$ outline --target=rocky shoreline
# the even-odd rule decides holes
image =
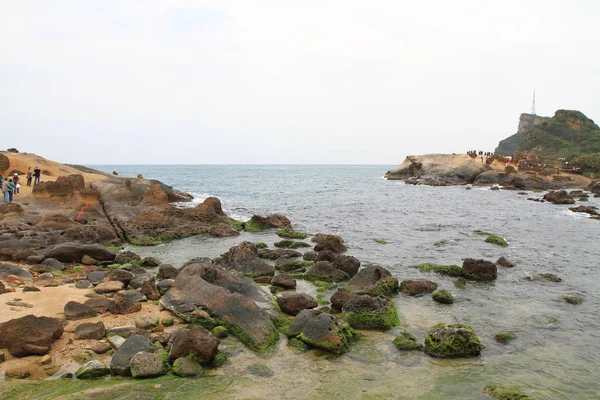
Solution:
[[[432,301],[452,305],[453,295],[430,280],[401,280],[379,265],[367,265],[346,253],[345,241],[336,235],[298,233],[287,218],[277,215],[267,217],[255,216],[245,223],[227,218],[218,199],[212,197],[195,207],[179,207],[171,203],[186,201],[190,197],[159,182],[111,176],[86,177],[87,171],[42,183],[16,203],[0,206],[0,278],[0,311],[0,369],[7,379],[73,377],[83,380],[112,375],[139,379],[169,375],[188,377],[211,375],[230,360],[232,346],[223,347],[221,342],[234,340],[256,354],[276,356],[283,344],[299,352],[318,351],[335,355],[344,354],[371,331],[386,331],[401,325],[393,298],[399,296],[431,296]],[[241,230],[253,232],[275,228],[282,239],[271,248],[263,243],[242,242],[215,259],[193,258],[179,268],[121,249],[127,243],[150,245],[191,235],[234,236]],[[399,352],[423,351],[433,358],[477,357],[483,348],[474,330],[466,324],[437,324],[430,329],[422,343],[405,330],[392,341]],[[497,269],[514,267],[503,257],[496,262],[480,259],[465,259],[462,266],[421,265],[414,268],[456,278],[455,285],[458,289],[474,282],[485,285],[496,280]],[[502,238],[482,231],[492,245],[509,246]],[[257,363],[249,373],[259,376],[268,375],[269,369]],[[309,286],[314,288],[316,296],[295,289]],[[563,199],[570,195],[561,193],[546,200]],[[500,340],[510,340],[510,333],[498,333]],[[564,300],[576,305],[581,299]],[[493,387],[494,394],[503,388]]]

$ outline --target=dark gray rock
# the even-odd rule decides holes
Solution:
[[[127,339],[123,345],[121,345],[112,358],[110,364],[110,368],[113,374],[123,376],[130,376],[131,374],[130,366],[131,360],[136,353],[143,352],[153,353],[154,348],[149,339],[140,335],[132,335]]]
[[[67,320],[78,320],[82,319],[91,318],[97,315],[96,309],[87,305],[83,304],[74,301],[70,301],[64,305],[64,315]]]
[[[133,263],[137,263],[141,261],[141,257],[137,254],[133,252],[129,251],[123,251],[116,255],[114,259],[114,262],[120,264]]]
[[[75,340],[91,340],[93,339],[98,340],[103,339],[106,333],[106,329],[102,321],[95,323],[86,323],[80,324],[76,327],[75,334]]]
[[[54,258],[46,258],[40,263],[48,267],[51,271],[54,270],[64,270],[64,264]]]
[[[92,285],[90,281],[86,279],[84,280],[80,280],[76,282],[75,283],[75,287],[79,289],[86,289],[91,287]]]
[[[92,271],[87,274],[87,280],[88,280],[94,285],[96,285],[103,281],[107,273],[106,271],[102,271],[96,270],[97,271]]]
[[[167,279],[175,279],[177,275],[179,272],[179,270],[173,266],[169,264],[163,264],[159,266],[159,268],[156,279],[160,280]]]
[[[27,271],[15,265],[6,263],[2,263],[0,266],[0,277],[5,278],[10,275],[14,275],[20,278],[25,279],[33,279],[33,276]]]
[[[77,262],[81,262],[82,256],[87,255],[98,261],[114,261],[116,254],[99,244],[85,244],[70,242],[68,243],[63,243],[50,247],[44,254],[44,258],[54,258],[63,263]]]

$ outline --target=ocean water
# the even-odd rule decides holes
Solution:
[[[348,253],[364,262],[377,263],[387,268],[399,279],[431,279],[456,297],[454,305],[436,304],[430,296],[410,297],[399,295],[394,298],[403,326],[385,333],[371,332],[345,356],[333,358],[291,353],[283,348],[277,356],[260,361],[277,371],[273,379],[245,382],[245,392],[235,383],[227,387],[230,397],[243,398],[246,392],[256,397],[310,398],[484,399],[483,386],[490,384],[518,387],[536,399],[600,399],[597,371],[600,361],[600,248],[599,244],[600,221],[569,211],[567,206],[527,201],[529,197],[540,198],[542,193],[519,194],[515,191],[493,191],[483,188],[413,186],[383,179],[383,174],[395,166],[204,166],[107,165],[93,167],[109,172],[155,179],[194,195],[196,205],[210,195],[220,198],[225,212],[236,219],[247,220],[254,214],[267,215],[277,212],[288,217],[296,230],[313,233],[322,232],[342,235],[349,247]],[[439,322],[471,324],[485,347],[481,357],[459,360],[439,360],[417,353],[399,353],[390,342],[401,330],[409,330],[421,340],[429,328]],[[135,247],[134,251],[178,266],[190,258],[199,256],[216,257],[243,240],[272,244],[280,239],[271,231],[221,239],[199,236],[153,247]],[[455,289],[452,278],[420,272],[408,266],[425,263],[462,265],[463,258],[482,258],[493,261],[503,255],[517,265],[510,269],[499,267],[498,278],[494,283],[469,283],[466,290]],[[486,243],[474,230],[491,232],[505,238],[511,244],[505,248]],[[255,355],[245,352],[222,372],[243,375],[238,366],[254,360]],[[553,273],[563,279],[558,283],[523,279],[538,273]],[[503,331],[515,332],[516,339],[506,344],[497,343],[494,336]],[[585,298],[582,305],[568,305],[561,297],[576,294]],[[316,289],[307,283],[298,289],[314,294]],[[583,204],[600,206],[600,199],[592,198]],[[443,246],[433,246],[443,240],[448,242]],[[384,239],[388,244],[377,243],[375,239]]]

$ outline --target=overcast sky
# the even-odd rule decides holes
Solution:
[[[538,115],[552,115],[557,108],[576,109],[600,121],[600,0],[552,0],[326,1],[250,1],[84,0],[62,1],[2,0],[0,6],[0,148],[14,147],[65,163],[100,164],[400,164],[407,154],[464,152],[469,149],[493,150],[498,141],[516,132],[520,112],[531,112],[532,92],[536,89]]]

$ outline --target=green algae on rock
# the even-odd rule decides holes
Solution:
[[[513,333],[509,332],[501,332],[495,336],[496,341],[500,343],[506,344],[507,342],[516,338],[516,337]]]
[[[493,385],[487,385],[484,389],[490,396],[496,399],[501,400],[533,400],[532,398],[524,393],[518,389],[513,387],[504,387]]]
[[[506,240],[499,236],[488,232],[477,230],[473,231],[478,235],[483,236],[488,236],[485,240],[486,243],[489,243],[497,245],[502,247],[506,247],[509,245],[506,241]]]
[[[435,291],[432,295],[433,300],[439,303],[444,304],[451,304],[454,302],[454,298],[452,294],[446,290],[437,290],[439,291]]]
[[[255,248],[258,249],[264,249],[268,248],[268,245],[266,243],[262,242],[257,242],[259,243],[254,243]]]
[[[274,372],[271,369],[264,365],[260,364],[252,364],[247,367],[248,372],[249,372],[253,375],[261,377],[269,377],[274,376]]]
[[[283,229],[278,230],[277,235],[283,238],[294,239],[303,239],[308,238],[309,234],[302,232],[298,232],[293,230],[289,228],[283,228]]]
[[[216,337],[222,339],[222,338],[226,338],[228,336],[228,332],[226,327],[222,326],[217,326],[211,330],[211,334]]]
[[[448,241],[446,240],[442,240],[440,241],[439,241],[433,244],[435,245],[433,246],[440,247],[444,246],[448,244]]]
[[[565,296],[563,297],[564,301],[570,304],[574,305],[578,305],[583,303],[583,299],[581,296],[575,295],[571,295],[573,296]]]
[[[461,276],[454,281],[454,286],[459,289],[466,289],[467,284],[467,280]]]
[[[312,247],[307,243],[295,241],[289,239],[285,239],[278,242],[275,242],[274,245],[275,247],[282,248],[294,249],[308,247]]]
[[[434,292],[437,288],[437,283],[431,281],[423,280],[405,280],[401,282],[399,291],[413,296],[426,293],[430,293]]]
[[[453,277],[458,277],[462,276],[462,270],[460,266],[454,265],[441,265],[437,264],[425,263],[426,264],[421,264],[410,266],[409,268],[417,269],[423,272],[433,272],[441,275],[445,275]]]
[[[384,244],[382,245],[388,244],[388,242],[386,240],[382,239],[374,239],[374,241],[380,244]]]
[[[388,300],[383,297],[374,297],[367,295],[356,295],[345,302],[343,306],[341,318],[348,322],[354,329],[368,329],[387,330],[399,325],[400,323],[396,308],[393,302]]]
[[[401,351],[413,351],[411,350],[423,351],[423,345],[417,343],[416,337],[408,332],[404,331],[394,339],[393,343],[396,348]]]
[[[449,325],[441,323],[431,328],[425,338],[424,345],[424,351],[431,356],[441,358],[454,358],[479,356],[483,347],[471,326],[463,324],[455,324]]]

